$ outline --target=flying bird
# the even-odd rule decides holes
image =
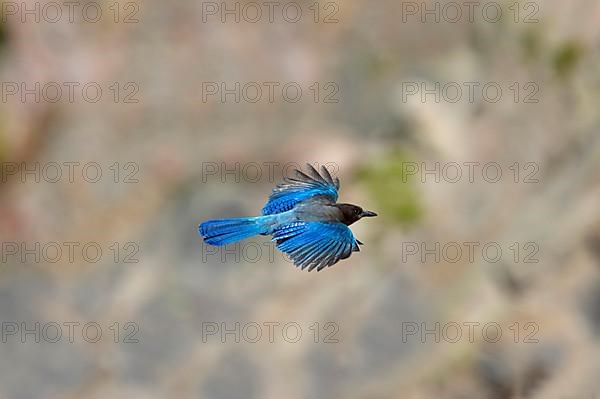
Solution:
[[[359,251],[360,241],[356,239],[348,226],[362,218],[378,216],[375,212],[367,211],[356,205],[337,202],[340,185],[338,177],[333,178],[327,168],[322,165],[320,174],[312,165],[307,164],[307,173],[296,169],[293,177],[288,177],[274,188],[262,210],[262,216],[230,219],[210,220],[199,225],[199,233],[207,244],[221,246],[233,243],[257,235],[271,235],[278,249],[287,254],[297,267],[311,271],[315,269],[319,271],[349,257],[354,252]]]

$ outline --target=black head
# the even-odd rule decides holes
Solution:
[[[374,212],[364,210],[360,207],[355,205],[349,204],[336,204],[335,206],[340,209],[342,213],[342,217],[341,222],[347,225],[350,225],[363,217],[373,217],[378,215]]]

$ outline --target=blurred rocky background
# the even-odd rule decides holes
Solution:
[[[3,89],[0,113],[0,238],[2,245],[0,276],[0,398],[549,398],[600,398],[600,74],[600,3],[593,1],[404,2],[400,1],[234,2],[166,1],[98,2],[3,1],[0,25],[0,75]],[[196,233],[197,224],[205,219],[258,214],[270,190],[294,164],[327,164],[342,181],[341,199],[377,211],[380,217],[359,222],[352,229],[365,245],[360,253],[320,273],[298,271],[261,236],[224,251],[206,247]],[[501,258],[482,256],[481,247],[490,242],[503,249]],[[502,179],[482,178],[482,165],[499,165]],[[462,177],[453,183],[452,164],[461,166]],[[465,243],[477,243],[473,258],[467,257]],[[456,260],[450,242],[465,250]],[[468,179],[466,165],[475,165],[473,179]],[[263,96],[255,102],[257,85]]]

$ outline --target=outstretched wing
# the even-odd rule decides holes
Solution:
[[[297,267],[311,271],[315,268],[319,271],[338,262],[339,260],[348,258],[354,251],[359,251],[358,241],[354,237],[351,231],[345,224],[339,223],[307,222],[296,222],[281,227],[273,233],[273,239],[276,243],[277,248],[288,255]]]
[[[323,165],[321,168],[321,174],[311,165],[307,163],[308,174],[296,169],[294,177],[288,178],[284,178],[284,183],[279,184],[273,190],[266,205],[262,208],[262,214],[267,215],[281,213],[292,209],[297,203],[312,197],[321,196],[333,202],[337,202],[339,186],[339,178],[333,179],[328,170]]]

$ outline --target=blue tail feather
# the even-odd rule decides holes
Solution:
[[[226,245],[260,234],[264,234],[268,231],[265,222],[266,217],[250,217],[248,218],[241,218],[214,220],[207,221],[199,225],[199,233],[204,239],[207,244],[218,246]]]

